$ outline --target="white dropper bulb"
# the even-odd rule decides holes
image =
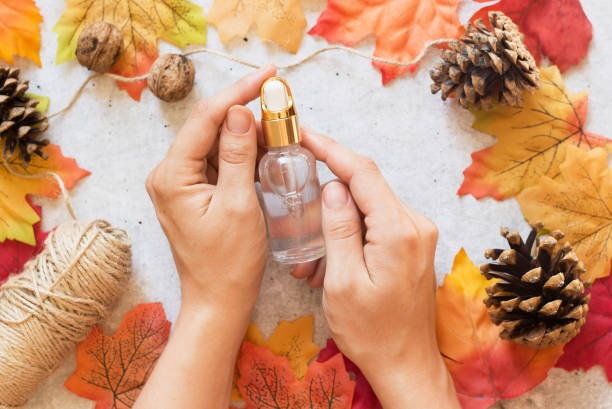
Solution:
[[[263,91],[263,97],[266,108],[271,111],[281,111],[289,107],[289,99],[288,95],[287,90],[283,82],[277,80],[267,81],[264,86]]]

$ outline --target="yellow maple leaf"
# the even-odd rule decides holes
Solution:
[[[39,25],[43,20],[39,10],[33,0],[3,0],[0,4],[0,58],[12,65],[14,55],[19,55],[28,58],[36,63],[40,68],[41,64],[39,53],[40,47],[40,30]]]
[[[268,348],[277,356],[285,356],[288,360],[296,378],[299,380],[304,377],[308,369],[308,363],[312,359],[319,353],[320,348],[313,342],[314,328],[314,317],[310,315],[291,321],[281,321],[268,339],[264,338],[259,328],[251,322],[244,340],[258,346],[264,346]],[[232,401],[237,401],[241,399],[240,393],[234,381],[232,393]]]
[[[541,88],[532,95],[526,93],[523,105],[517,108],[500,105],[489,111],[473,111],[475,118],[473,128],[497,136],[498,141],[495,145],[472,154],[473,163],[464,172],[464,181],[458,192],[459,195],[470,194],[477,198],[491,196],[498,200],[502,200],[517,194],[522,190],[537,183],[542,176],[558,177],[559,166],[564,160],[568,146],[576,146],[587,149],[606,145],[611,141],[605,137],[585,131],[585,126],[588,104],[588,92],[573,94],[567,91],[557,67],[552,66],[541,70]]]
[[[537,185],[523,191],[517,198],[527,220],[532,223],[541,221],[548,230],[558,229],[565,233],[565,240],[572,244],[578,257],[585,265],[587,272],[583,275],[583,279],[589,281],[608,276],[610,272],[610,260],[612,256],[612,170],[608,167],[606,150],[600,148],[585,152],[570,145],[567,149],[566,159],[560,167],[561,174],[557,181],[544,176]]]
[[[75,58],[75,52],[80,32],[89,24],[100,21],[104,21],[114,25],[123,32],[124,48],[117,62],[112,68],[110,72],[129,77],[138,76],[147,73],[158,55],[157,42],[159,38],[166,40],[180,47],[190,44],[200,44],[206,41],[206,27],[202,8],[186,0],[66,0],[67,6],[64,12],[53,29],[58,35],[58,48],[56,62],[60,64]],[[126,90],[134,99],[139,100],[142,89],[146,86],[146,80],[132,83],[119,83],[119,87]]]
[[[32,225],[41,219],[27,202],[25,196],[29,194],[35,194],[55,198],[60,194],[60,188],[55,179],[51,176],[33,179],[26,179],[8,172],[5,166],[0,163],[0,242],[9,239],[17,240],[35,246],[35,239]],[[8,160],[8,165],[17,172],[32,175],[41,174],[51,171],[57,174],[63,181],[66,188],[71,189],[78,180],[90,174],[89,172],[78,167],[74,159],[64,157],[59,147],[51,144],[42,149],[50,157],[46,160],[34,155],[26,170],[22,168],[20,159],[12,158]],[[2,152],[4,141],[0,145],[0,152]]]
[[[236,37],[244,37],[252,25],[256,25],[259,37],[264,40],[273,41],[293,53],[297,52],[301,43],[304,30],[307,24],[299,0],[215,0],[206,17],[210,23],[216,26],[222,43],[226,43]]]

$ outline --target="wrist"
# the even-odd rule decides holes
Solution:
[[[210,319],[217,317],[227,326],[248,326],[253,308],[257,299],[257,294],[252,295],[248,292],[235,289],[231,290],[225,286],[203,289],[193,283],[190,283],[184,280],[181,287],[181,314],[188,315],[201,319],[203,318]]]
[[[211,339],[215,339],[217,344],[224,350],[233,352],[232,359],[235,358],[235,354],[239,349],[249,324],[250,314],[240,310],[232,310],[218,306],[203,303],[191,302],[183,302],[178,317],[175,330],[176,332],[181,331],[183,336],[200,338],[204,338],[209,343]]]
[[[454,386],[453,381],[441,357],[437,352],[433,355],[427,356],[415,356],[413,360],[409,357],[402,359],[396,359],[388,364],[378,362],[378,368],[364,373],[384,408],[389,409],[403,409],[407,407],[418,408],[429,408],[460,409]]]

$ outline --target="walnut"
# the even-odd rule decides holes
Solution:
[[[192,89],[194,84],[195,68],[193,64],[189,59],[182,55],[174,54],[166,54],[159,57],[154,63],[151,68],[148,80],[148,86],[153,93],[155,95],[162,100],[168,102],[174,102],[182,99],[186,97]]]
[[[121,31],[113,25],[105,22],[96,22],[86,27],[81,33],[79,37],[76,52],[77,58],[80,64],[91,70],[101,73],[105,73],[114,65],[122,51],[123,47],[123,41]]]

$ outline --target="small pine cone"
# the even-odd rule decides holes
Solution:
[[[431,92],[434,94],[440,91],[442,100],[455,95],[463,107],[468,109],[471,105],[484,109],[490,109],[495,102],[513,106],[521,105],[523,90],[534,92],[540,85],[539,72],[534,59],[524,45],[518,28],[509,17],[500,12],[489,12],[489,18],[492,29],[488,29],[480,18],[473,25],[468,23],[466,34],[457,41],[450,44],[450,49],[441,51],[441,59],[430,73],[432,81]]]
[[[28,166],[34,154],[46,159],[47,155],[41,150],[45,146],[50,142],[45,139],[40,139],[41,134],[49,127],[46,116],[36,109],[39,101],[24,94],[29,89],[29,81],[18,78],[20,73],[18,69],[9,67],[0,67],[0,146],[2,146],[2,154],[5,159],[11,158],[16,152],[24,168]]]
[[[577,335],[585,322],[590,296],[584,294],[585,286],[580,277],[586,270],[568,243],[558,244],[564,234],[558,231],[537,236],[543,225],[537,224],[524,242],[518,232],[502,228],[502,234],[508,241],[510,249],[490,249],[485,252],[485,257],[496,261],[481,266],[481,272],[487,279],[499,279],[486,289],[488,297],[484,302],[489,308],[488,312],[492,322],[502,327],[501,338],[536,348],[543,348],[564,343]]]

